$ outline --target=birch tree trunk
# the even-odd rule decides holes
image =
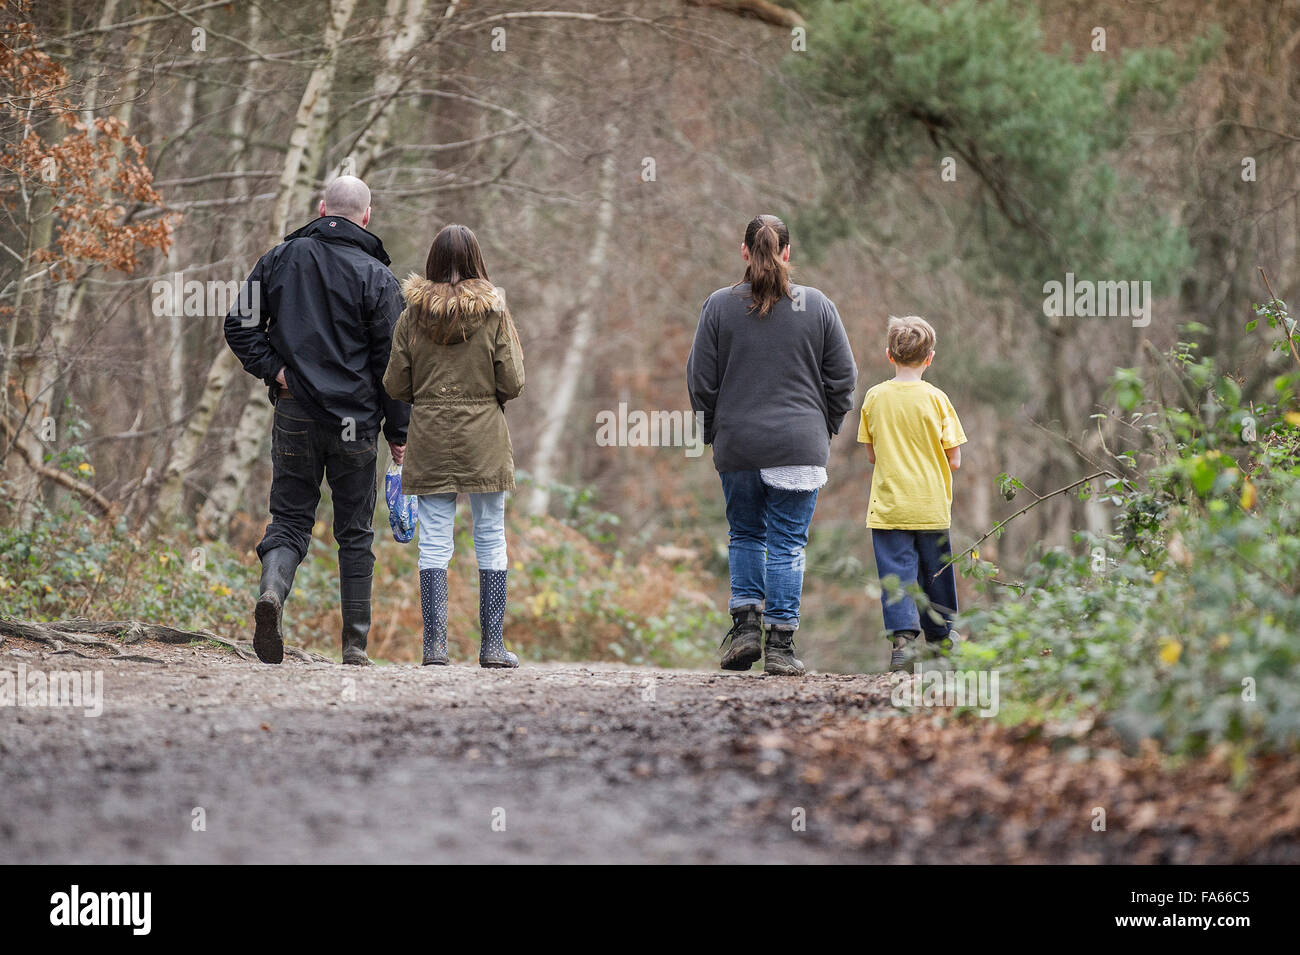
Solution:
[[[65,377],[80,335],[77,320],[85,289],[83,276],[54,285],[54,306],[47,328],[41,332],[46,293],[50,286],[43,284],[35,290],[30,308],[34,333],[33,361],[23,389],[27,397],[24,424],[12,438],[23,459],[31,465],[23,479],[16,482],[18,501],[30,503],[40,497],[45,478],[44,455],[59,448],[63,427],[61,412],[67,392]],[[118,93],[119,103],[117,115],[127,129],[131,126],[143,59],[152,28],[150,23],[132,39],[127,57],[126,73]],[[31,251],[47,247],[53,237],[53,207],[47,202],[37,206],[47,211],[46,216],[34,226],[35,241],[30,244]],[[87,110],[97,112],[97,89],[91,88],[87,95]],[[34,515],[30,507],[23,507],[20,525],[29,528]],[[16,326],[22,302],[22,290],[20,286],[14,321]],[[103,12],[101,19],[110,18],[114,12],[111,7]],[[113,148],[114,155],[121,157],[122,147],[120,143]],[[94,139],[94,126],[89,124],[90,136]],[[47,428],[48,422],[56,425],[52,430]]]
[[[166,383],[168,401],[167,410],[168,420],[174,422],[182,419],[186,405],[185,382],[185,317],[178,313],[168,317],[168,373]],[[188,129],[193,124],[197,91],[197,81],[191,78],[185,85],[179,116],[182,129]],[[182,272],[180,243],[174,241],[168,252],[168,269],[170,273]]]
[[[242,371],[236,358],[219,334],[216,354],[207,371],[202,389],[163,471],[155,505],[149,512],[150,523],[155,526],[168,515],[179,515],[183,508],[186,479],[197,463],[198,456],[229,383],[236,374]],[[247,133],[250,115],[256,96],[254,81],[258,65],[251,62],[247,79],[236,96],[231,123],[232,138],[238,145],[232,164],[232,172],[247,172],[248,165]],[[259,36],[261,27],[261,10],[256,4],[249,6],[248,36]],[[235,189],[246,188],[246,180],[235,179]]]
[[[379,151],[386,145],[389,138],[394,103],[404,81],[406,63],[423,36],[427,0],[387,0],[383,33],[391,35],[381,46],[381,67],[377,72],[372,86],[375,102],[370,121],[357,140],[351,151],[357,176],[364,178],[369,172]],[[456,4],[449,5],[440,23],[444,23],[454,13]]]
[[[290,213],[301,206],[305,196],[309,195],[312,183],[303,176],[304,165],[310,165],[309,147],[318,140],[326,115],[320,104],[327,101],[336,70],[338,49],[357,0],[332,0],[323,40],[324,52],[309,77],[297,110],[277,190],[277,197],[264,243],[268,247],[278,244],[285,233]],[[267,441],[273,410],[258,388],[254,389],[242,410],[238,424],[222,455],[220,472],[199,515],[199,532],[206,536],[215,536],[221,532],[237,509],[249,476]]]
[[[309,77],[297,111],[284,162],[269,230],[264,244],[272,246],[278,243],[285,233],[290,213],[305,188],[299,183],[307,157],[308,147],[316,136],[321,118],[317,108],[322,98],[328,99],[336,68],[338,47],[356,4],[356,0],[330,0],[330,15],[323,39],[324,53]]]
[[[614,212],[613,195],[617,168],[616,153],[619,129],[613,122],[606,124],[605,135],[609,148],[601,163],[598,205],[595,219],[592,244],[585,263],[585,280],[577,298],[572,333],[558,376],[556,386],[551,395],[533,459],[532,476],[535,483],[528,500],[527,511],[535,516],[545,514],[549,508],[551,495],[550,486],[556,479],[556,467],[561,441],[576,403],[578,388],[594,335],[596,320],[594,304],[605,281]]]

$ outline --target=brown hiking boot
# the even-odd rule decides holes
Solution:
[[[722,670],[747,671],[762,657],[762,633],[760,612],[751,606],[732,611],[733,626],[724,638],[719,648],[724,648],[720,663]]]
[[[794,637],[796,628],[789,627],[769,626],[767,632],[764,665],[764,674],[782,676],[803,676],[807,672],[803,662],[795,657]]]

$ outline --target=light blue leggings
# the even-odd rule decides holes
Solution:
[[[456,493],[419,495],[418,502],[419,526],[419,568],[424,569],[447,569],[454,551],[454,523],[457,500]],[[505,492],[469,494],[472,515],[474,545],[478,568],[482,570],[506,570],[508,565],[505,529]]]

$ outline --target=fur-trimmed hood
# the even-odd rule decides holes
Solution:
[[[525,380],[522,348],[502,295],[486,281],[468,280],[454,288],[415,276],[404,283],[407,308],[395,326],[382,388],[390,398],[413,406],[401,483],[405,494],[494,493],[514,489],[513,451],[503,408],[521,393]]]
[[[413,272],[401,286],[406,306],[412,318],[436,331],[436,337],[445,344],[469,339],[491,314],[505,311],[505,303],[500,293],[489,281],[482,279],[468,279],[455,285],[433,282]]]

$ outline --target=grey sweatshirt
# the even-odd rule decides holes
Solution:
[[[716,470],[724,472],[794,465],[826,466],[831,436],[838,433],[843,419],[851,407],[858,372],[842,321],[833,303],[814,287],[793,286],[793,298],[782,298],[764,318],[749,312],[749,284],[719,289],[705,300],[687,366],[687,380],[692,408],[702,415],[705,443],[712,445]]]

